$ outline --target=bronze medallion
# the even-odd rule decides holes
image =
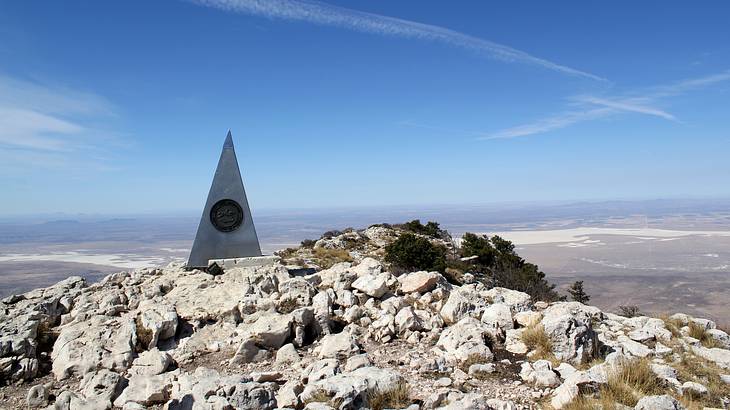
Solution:
[[[239,228],[243,222],[243,211],[240,205],[236,201],[229,199],[224,199],[215,203],[211,209],[210,216],[211,222],[216,229],[222,232],[232,232]]]

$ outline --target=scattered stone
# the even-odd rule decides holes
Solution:
[[[636,410],[681,410],[685,408],[675,399],[670,396],[666,395],[655,395],[653,396],[646,396],[640,399],[637,404],[634,408]]]
[[[383,296],[388,290],[387,283],[390,275],[386,273],[383,273],[376,276],[371,274],[368,274],[361,276],[353,282],[352,287],[372,297],[379,298]]]
[[[708,393],[707,387],[697,382],[688,381],[683,383],[681,387],[683,392],[689,392],[695,395],[704,395]]]
[[[123,379],[119,374],[106,369],[86,373],[80,384],[80,389],[83,396],[89,398],[94,397],[109,403],[113,402],[120,394],[124,386],[122,383]]]
[[[132,402],[147,406],[164,403],[169,399],[172,386],[172,379],[170,375],[135,375],[129,378],[129,385],[123,390],[121,394],[114,402],[114,406],[121,407],[127,403]]]
[[[277,351],[275,360],[277,364],[283,364],[296,363],[300,361],[300,357],[293,344],[289,343],[284,345]]]
[[[491,337],[491,329],[481,322],[471,317],[465,317],[456,324],[447,328],[441,335],[438,340],[436,345],[444,350],[450,359],[460,363],[468,361],[480,363],[492,362],[493,355],[487,344],[488,337]]]
[[[129,370],[130,374],[157,375],[165,372],[172,362],[171,356],[166,352],[159,351],[156,347],[150,350],[140,353],[139,357],[132,362],[132,366]]]
[[[279,372],[271,371],[269,372],[253,372],[250,376],[253,382],[259,383],[279,381],[283,375]]]
[[[36,378],[49,365],[58,382],[30,387],[27,395],[3,403],[15,408],[24,402],[30,408],[69,409],[147,408],[182,409],[338,409],[380,407],[378,402],[393,394],[403,400],[391,406],[413,410],[420,408],[461,409],[521,409],[549,403],[555,409],[565,408],[583,392],[595,392],[605,384],[612,369],[635,357],[652,357],[651,368],[665,386],[692,396],[709,395],[706,385],[678,379],[678,372],[670,364],[686,351],[730,370],[729,336],[711,321],[683,315],[673,316],[685,335],[675,340],[663,320],[644,316],[626,318],[575,302],[533,303],[528,294],[503,288],[489,289],[474,276],[461,286],[449,283],[439,273],[422,271],[391,275],[373,255],[383,254],[373,238],[385,244],[397,237],[389,227],[370,227],[365,234],[351,231],[318,241],[316,247],[348,250],[355,263],[343,262],[321,271],[289,270],[277,262],[261,267],[222,267],[216,276],[197,270],[187,271],[175,264],[163,269],[143,269],[110,275],[88,288],[82,278],[71,278],[55,286],[5,298],[0,305],[0,378],[7,386],[0,393],[13,392],[13,383]],[[552,344],[552,354],[562,363],[554,369],[548,360],[525,362],[522,355],[529,351],[521,338],[528,327],[541,326]],[[637,409],[682,408],[668,396],[652,396],[641,399]],[[716,347],[707,348],[687,335],[691,323],[703,327]],[[298,251],[295,256],[316,267],[310,249]],[[520,380],[514,380],[514,362],[520,365]],[[605,359],[587,369],[585,363],[598,357]],[[721,381],[730,384],[730,375],[721,375]],[[492,364],[495,350],[502,360]]]
[[[148,332],[146,338],[144,333],[138,334],[142,342],[147,342],[146,349],[152,349],[157,345],[158,341],[168,339],[174,336],[178,325],[178,316],[175,308],[171,305],[160,304],[150,301],[149,304],[140,305],[141,312],[138,319],[141,328]]]
[[[26,403],[28,407],[33,408],[43,407],[47,405],[49,394],[48,390],[46,389],[44,385],[40,384],[34,386],[29,389],[26,398]]]
[[[483,377],[490,374],[494,373],[495,369],[495,365],[492,363],[488,363],[484,364],[473,364],[469,366],[468,373],[470,376],[477,377]]]
[[[401,292],[406,293],[410,293],[414,292],[423,293],[428,292],[434,289],[436,285],[442,277],[441,275],[436,272],[419,271],[403,275],[397,278],[399,279]]]
[[[345,358],[357,353],[359,353],[360,349],[354,336],[346,331],[344,331],[337,334],[330,334],[323,337],[319,349],[319,357],[323,359],[326,358]]]
[[[527,382],[533,384],[537,387],[555,387],[561,384],[560,380],[556,372],[553,371],[551,362],[545,360],[539,360],[533,363],[526,362],[521,365],[520,377]]]

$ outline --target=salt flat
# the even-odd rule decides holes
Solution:
[[[6,254],[0,256],[0,262],[34,262],[38,261],[55,262],[67,262],[100,265],[124,269],[135,269],[162,265],[166,262],[166,258],[150,256],[144,256],[132,254],[105,254],[85,253],[73,251],[67,252],[57,252],[41,254]]]
[[[567,243],[598,244],[602,241],[591,239],[599,235],[617,235],[634,237],[636,243],[642,243],[639,241],[661,241],[672,240],[688,236],[723,237],[730,237],[730,231],[700,230],[678,230],[647,228],[615,228],[593,227],[580,227],[576,228],[551,230],[519,230],[496,232],[486,232],[487,236],[498,235],[513,242],[517,245],[529,245],[555,243]]]

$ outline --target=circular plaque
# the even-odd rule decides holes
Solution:
[[[215,203],[211,209],[210,216],[211,222],[216,229],[222,232],[231,232],[239,228],[243,222],[243,211],[240,205],[236,201],[229,199],[224,199]]]

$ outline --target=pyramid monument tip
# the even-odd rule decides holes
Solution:
[[[229,128],[223,147],[226,148],[233,147],[233,143],[231,130]]]

